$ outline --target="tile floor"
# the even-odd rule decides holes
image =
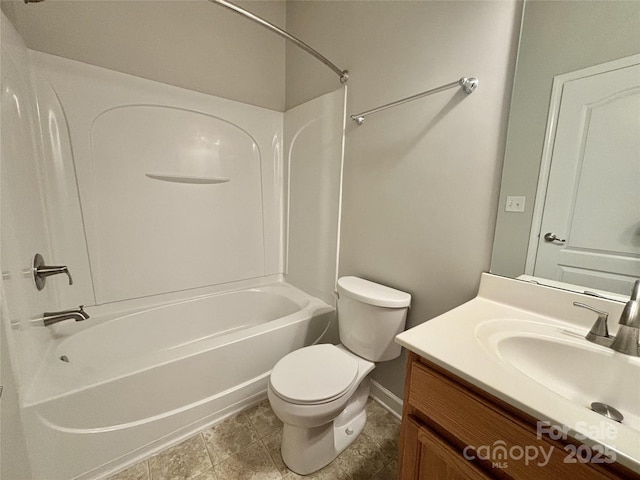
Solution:
[[[370,398],[367,407],[368,419],[364,430],[357,440],[327,467],[311,475],[303,477],[291,472],[284,464],[280,455],[282,422],[274,415],[267,400],[158,454],[133,466],[108,480],[291,480],[299,479],[320,480],[391,480],[397,478],[398,443],[400,422]]]

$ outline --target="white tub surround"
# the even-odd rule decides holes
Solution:
[[[282,113],[191,91],[38,52],[31,52],[43,114],[40,120],[50,158],[42,165],[51,183],[46,187],[47,207],[53,224],[67,226],[75,235],[71,238],[59,227],[53,234],[53,250],[84,279],[76,290],[63,293],[70,303],[101,304],[283,273],[283,244]],[[72,177],[77,177],[77,189],[69,187]]]
[[[8,332],[7,344],[12,356],[13,367],[17,376],[16,384],[21,391],[29,387],[41,362],[49,340],[49,334],[41,329],[29,335],[12,335],[28,330],[31,319],[41,316],[44,311],[54,311],[58,309],[57,296],[58,279],[50,279],[47,289],[38,292],[30,273],[35,253],[40,253],[48,260],[53,259],[48,231],[48,220],[42,209],[45,199],[41,189],[44,179],[41,168],[43,152],[40,144],[37,114],[38,108],[32,81],[32,72],[26,45],[3,13],[1,19],[1,72],[0,203],[0,229],[2,285],[2,319],[6,324],[2,332]]]
[[[336,287],[340,229],[340,211],[342,187],[345,111],[347,92],[346,86],[284,112],[284,156],[287,175],[286,179],[287,205],[287,241],[285,269],[287,281],[331,304],[335,302],[334,294]]]
[[[161,449],[265,397],[269,373],[280,358],[337,331],[333,308],[339,222],[339,201],[342,167],[345,92],[344,88],[292,111],[288,152],[289,178],[283,160],[284,113],[179,88],[27,49],[15,30],[2,16],[2,253],[3,321],[16,378],[28,452],[34,479],[59,480],[103,477]],[[45,290],[37,292],[31,272],[35,253],[41,253],[49,265],[67,265],[75,283],[69,287],[66,277],[49,278]],[[71,309],[83,304],[91,317],[81,322],[66,321],[44,328],[42,313]],[[285,248],[290,248],[291,281],[305,292],[285,283]],[[286,230],[285,192],[288,187],[291,230]]]
[[[483,273],[478,296],[459,307],[398,335],[395,341],[467,381],[539,420],[566,428],[569,435],[589,445],[599,444],[613,452],[617,461],[635,471],[640,473],[640,418],[637,401],[640,396],[640,358],[628,356],[589,342],[584,338],[596,320],[595,314],[573,306],[573,302],[581,302],[608,313],[610,334],[616,334],[623,303]],[[622,411],[625,417],[621,424],[596,413],[590,409],[591,402],[604,402]]]
[[[35,478],[49,479],[89,478],[112,470],[159,449],[264,397],[270,371],[277,361],[289,352],[311,344],[320,338],[334,315],[334,309],[323,302],[285,283],[276,283],[207,295],[122,314],[95,315],[89,328],[80,323],[61,324],[56,330],[55,339],[24,408]]]

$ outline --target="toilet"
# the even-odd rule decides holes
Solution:
[[[317,344],[297,350],[283,357],[273,368],[268,385],[268,397],[273,411],[284,423],[281,453],[285,464],[297,474],[306,475],[323,468],[356,439],[364,427],[366,420],[365,408],[370,388],[369,375],[375,367],[375,363],[398,358],[402,347],[394,342],[394,337],[404,329],[411,296],[407,293],[353,276],[338,279],[337,315],[341,345]]]

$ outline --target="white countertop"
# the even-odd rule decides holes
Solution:
[[[396,342],[496,397],[540,420],[567,427],[569,435],[589,445],[599,444],[614,453],[618,462],[640,473],[640,430],[638,425],[620,424],[591,411],[588,405],[582,405],[570,400],[532,379],[491,352],[478,338],[478,330],[481,325],[493,320],[534,322],[553,326],[554,330],[581,342],[595,320],[594,314],[572,306],[573,301],[580,301],[609,312],[611,334],[615,334],[617,322],[623,307],[622,303],[583,295],[483,273],[479,294],[476,298],[448,312],[398,335]]]

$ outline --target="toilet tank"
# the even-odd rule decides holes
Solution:
[[[395,289],[353,276],[348,276],[338,279],[338,293],[339,297],[337,303],[339,332],[341,343],[351,351],[357,355],[371,361],[377,362],[390,360],[399,357],[402,347],[394,342],[395,336],[404,330],[407,312],[409,307],[411,298],[410,294]]]

